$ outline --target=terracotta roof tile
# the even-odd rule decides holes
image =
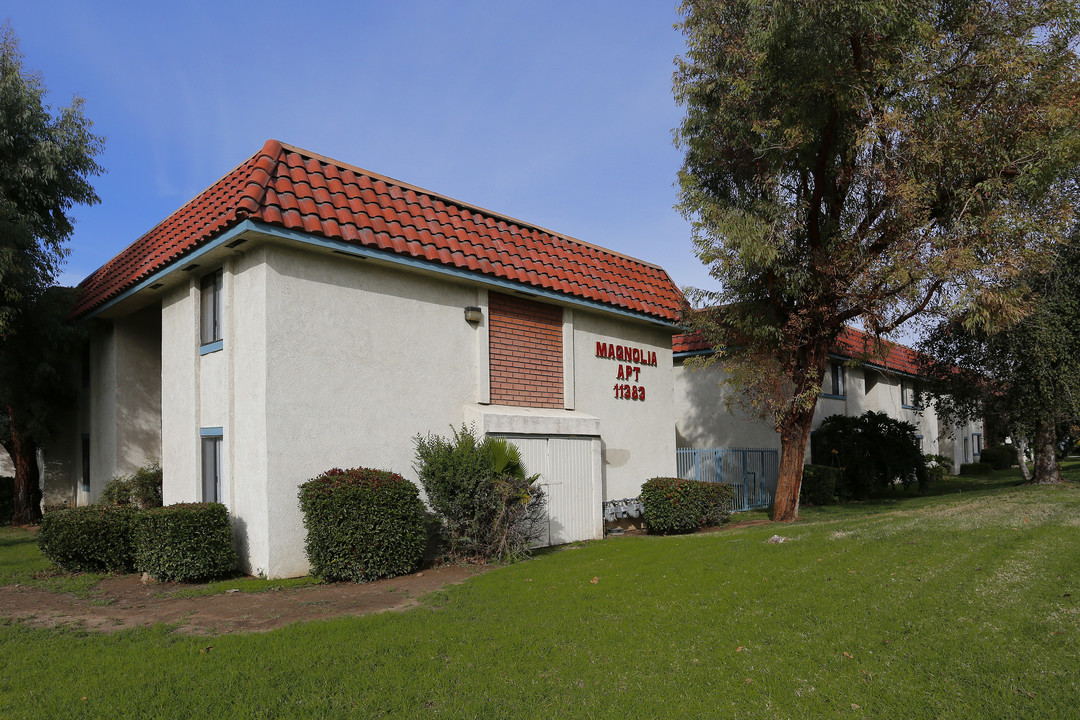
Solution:
[[[226,230],[247,219],[374,247],[389,253],[402,254],[603,303],[669,321],[676,321],[682,295],[663,269],[477,208],[272,140],[259,151],[149,231],[84,280],[75,315],[86,314],[207,243]]]
[[[867,364],[888,371],[911,375],[919,375],[918,365],[919,353],[915,350],[906,346],[882,339],[880,348],[875,348],[873,336],[863,331],[850,327],[845,327],[830,351],[834,354],[843,358],[864,359]],[[688,333],[673,336],[672,340],[674,353],[698,352],[712,350],[710,345],[699,333]]]

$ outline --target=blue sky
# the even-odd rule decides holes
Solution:
[[[144,3],[27,2],[9,5],[5,13],[20,40],[26,67],[42,73],[53,108],[68,104],[74,93],[86,99],[85,113],[107,140],[100,162],[108,171],[94,182],[102,203],[73,211],[77,221],[64,283],[72,285],[273,138],[665,266],[678,284],[711,287],[707,272],[692,255],[689,226],[674,209],[676,173],[682,159],[670,136],[682,115],[670,96],[673,59],[683,48],[674,2],[620,1],[504,2]]]

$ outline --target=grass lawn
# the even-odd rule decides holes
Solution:
[[[544,553],[533,560],[493,571],[429,596],[425,605],[405,612],[300,624],[264,634],[190,637],[164,627],[106,635],[74,630],[33,630],[15,623],[0,624],[0,718],[130,717],[657,718],[695,717],[1054,718],[1080,716],[1080,487],[1016,487],[1016,477],[1000,474],[990,478],[946,481],[935,486],[933,496],[807,509],[798,524],[755,526],[681,537],[622,537]],[[775,533],[789,538],[784,544],[765,543]]]

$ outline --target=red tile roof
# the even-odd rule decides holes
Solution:
[[[662,268],[275,141],[270,139],[262,149],[131,244],[80,284],[81,294],[75,310],[76,317],[92,311],[246,219],[420,259],[565,294],[670,321],[677,320],[682,294]]]
[[[918,375],[918,352],[898,343],[882,340],[880,352],[874,347],[872,335],[851,327],[845,327],[830,351],[834,354],[846,358],[864,358],[868,365],[889,371],[912,375]],[[706,351],[712,350],[710,345],[699,333],[688,333],[673,336],[673,353],[682,353]]]

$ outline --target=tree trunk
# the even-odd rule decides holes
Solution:
[[[35,525],[41,522],[41,492],[36,443],[25,439],[13,426],[11,432],[10,443],[6,446],[15,467],[15,494],[12,521],[14,525]]]
[[[1013,436],[1013,444],[1016,453],[1018,465],[1023,479],[1026,481],[1031,481],[1031,473],[1026,463],[1026,453],[1027,443],[1026,439],[1018,438]]]
[[[773,521],[782,522],[791,522],[798,519],[799,500],[806,448],[809,438],[814,414],[812,410],[794,414],[781,432],[781,452],[777,488],[774,498]]]
[[[1035,464],[1033,477],[1030,482],[1038,484],[1054,484],[1063,482],[1056,454],[1056,442],[1057,438],[1055,424],[1046,422],[1041,422],[1036,425],[1035,439]]]

